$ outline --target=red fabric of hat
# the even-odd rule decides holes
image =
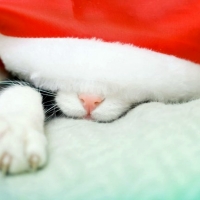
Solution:
[[[18,37],[67,37],[90,38],[99,38],[109,42],[117,42],[133,44],[139,47],[144,47],[159,52],[172,55],[198,63],[200,63],[200,0],[192,0],[188,1],[184,0],[153,0],[149,1],[143,0],[128,0],[124,1],[120,0],[57,0],[0,0],[0,33],[11,36]]]

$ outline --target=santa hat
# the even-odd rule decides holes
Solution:
[[[177,56],[178,57],[200,63],[200,1],[194,0],[189,1],[179,0],[153,0],[149,1],[143,0],[129,0],[125,1],[117,0],[113,0],[109,1],[105,0],[54,0],[50,1],[46,0],[0,0],[0,32],[5,35],[17,37],[64,37],[87,38],[97,38],[111,42],[117,41],[123,43],[127,43],[157,51],[163,53]]]
[[[143,0],[128,0],[124,1],[120,0],[53,0],[0,0],[0,33],[5,36],[12,36],[14,48],[21,48],[14,43],[14,38],[55,38],[55,42],[58,37],[70,39],[70,44],[76,48],[80,48],[77,39],[85,39],[85,44],[92,41],[96,38],[101,43],[113,44],[115,41],[119,44],[113,48],[123,48],[124,44],[129,44],[130,48],[141,47],[152,51],[161,53],[165,55],[172,55],[184,60],[188,60],[194,63],[200,63],[200,0],[194,0],[187,1],[183,0],[153,0],[149,1]],[[0,57],[7,66],[7,55],[4,61],[2,49],[6,48],[3,44],[6,37],[0,36]],[[65,55],[71,53],[70,56],[77,60],[82,56],[78,54],[72,56],[73,52],[63,52]],[[97,56],[101,57],[101,53],[98,50]],[[45,47],[48,52],[49,46]],[[8,63],[8,65],[15,65],[12,63]],[[95,49],[95,44],[91,47]],[[103,48],[102,53],[105,54]]]

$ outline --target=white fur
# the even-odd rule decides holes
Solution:
[[[44,114],[42,106],[41,98],[40,94],[33,89],[29,87],[25,86],[13,86],[3,91],[0,95],[0,156],[1,170],[8,165],[6,171],[10,173],[17,173],[25,171],[30,170],[30,162],[34,162],[33,160],[31,161],[33,155],[39,159],[36,168],[40,167],[44,165],[46,161],[46,139],[44,135]]]
[[[112,121],[112,120],[117,118],[130,108],[130,102],[123,101],[120,97],[110,96],[108,95],[106,99],[92,112],[91,113],[91,119],[95,120],[96,121]],[[77,96],[77,94],[64,92],[63,91],[59,91],[56,97],[56,102],[59,107],[67,116],[74,117],[82,118],[87,115],[86,111],[83,107],[80,101]]]
[[[185,60],[129,45],[125,45],[118,43],[108,43],[94,39],[90,40],[86,39],[66,38],[43,39],[17,38],[8,37],[0,35],[0,56],[4,63],[7,70],[18,74],[31,81],[37,86],[47,89],[54,90],[58,90],[56,101],[58,105],[65,114],[74,117],[84,117],[86,113],[77,97],[79,93],[91,93],[100,96],[105,99],[91,114],[92,119],[102,121],[109,121],[117,118],[130,107],[132,103],[148,100],[165,101],[163,102],[195,99],[200,97],[200,65]],[[0,125],[0,133],[2,136],[0,140],[0,155],[1,163],[7,165],[10,161],[8,156],[2,160],[2,155],[6,154],[11,156],[12,160],[9,172],[13,173],[30,170],[29,161],[32,155],[37,155],[40,159],[39,167],[43,166],[46,161],[46,151],[45,153],[46,141],[43,132],[43,126],[44,116],[41,104],[41,98],[39,94],[31,88],[20,86],[15,86],[3,92],[0,97],[0,119],[2,123]]]
[[[127,110],[131,104],[147,100],[162,101],[175,101],[196,99],[200,97],[200,65],[173,56],[167,55],[136,47],[132,45],[117,43],[109,43],[94,39],[60,38],[17,38],[0,35],[0,56],[8,70],[19,74],[25,78],[32,81],[36,85],[43,88],[53,90],[59,90],[59,96],[57,100],[58,105],[62,107],[67,115],[75,117],[83,117],[85,112],[80,102],[77,98],[77,94],[84,93],[90,93],[101,96],[106,100],[91,114],[94,120],[106,121],[114,119]]]
[[[58,106],[59,106],[61,110],[69,116],[74,117],[81,117],[87,114],[86,111],[81,104],[76,94],[72,93],[73,94],[67,94],[63,92],[58,92],[58,94],[56,96],[56,102]]]

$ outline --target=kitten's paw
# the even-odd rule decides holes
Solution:
[[[45,165],[46,161],[46,146],[47,142],[44,134],[36,131],[29,126],[24,123],[17,122],[13,121],[11,122],[0,117],[0,170],[5,174],[9,173],[12,174],[28,171],[35,170]]]

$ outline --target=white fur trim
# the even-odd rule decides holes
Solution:
[[[143,90],[150,98],[164,92],[169,96],[173,96],[181,91],[182,96],[189,92],[191,96],[196,94],[200,87],[200,65],[176,57],[155,52],[145,49],[126,44],[116,43],[109,43],[94,39],[60,38],[21,38],[7,37],[0,35],[0,56],[9,71],[13,71],[30,78],[36,84],[52,90],[60,89],[68,91],[81,91],[90,90],[90,92],[97,91],[104,94],[126,90],[127,89],[137,91],[135,95],[140,95]],[[161,95],[158,99],[165,98]]]

